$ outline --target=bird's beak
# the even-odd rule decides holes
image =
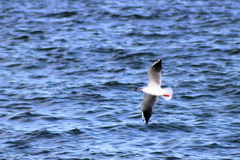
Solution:
[[[138,89],[134,89],[134,91],[138,91]]]

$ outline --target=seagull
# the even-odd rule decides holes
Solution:
[[[153,65],[149,68],[148,73],[148,86],[142,87],[140,87],[133,91],[140,91],[145,93],[145,96],[143,100],[142,101],[141,109],[142,111],[142,116],[144,122],[145,120],[145,124],[147,124],[151,116],[155,105],[156,105],[158,98],[158,96],[160,96],[166,100],[169,101],[172,97],[173,93],[172,88],[166,88],[162,89],[161,86],[162,77],[161,73],[162,67],[162,61],[161,59],[153,63]]]

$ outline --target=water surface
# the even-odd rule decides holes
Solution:
[[[240,123],[239,92],[240,82],[239,55],[240,35],[239,26],[240,2],[233,0],[214,1],[194,0],[163,1],[153,0],[147,2],[142,0],[128,2],[119,0],[61,1],[10,1],[2,0],[0,4],[1,9],[0,18],[0,140],[0,157],[7,160],[12,159],[26,160],[33,159],[55,160],[86,159],[181,159],[232,159],[240,159]],[[174,98],[168,102],[160,98],[149,123],[145,125],[141,118],[141,101],[144,95],[139,92],[133,92],[133,89],[147,84],[147,68],[158,59],[163,59],[163,87],[172,87],[174,91]]]

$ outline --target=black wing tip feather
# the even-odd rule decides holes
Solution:
[[[152,114],[152,111],[148,110],[144,111],[142,111],[143,113],[145,124],[149,124],[148,123]]]
[[[147,126],[148,122],[148,121],[146,121],[145,123]]]
[[[153,63],[154,64],[150,67],[157,69],[158,70],[162,70],[162,59],[159,60]]]

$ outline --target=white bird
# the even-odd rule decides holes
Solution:
[[[145,93],[145,96],[142,102],[141,111],[142,109],[142,117],[146,124],[147,124],[151,116],[155,105],[156,105],[158,98],[158,96],[160,96],[166,100],[170,100],[172,97],[173,93],[172,88],[166,88],[162,89],[161,86],[162,77],[161,73],[162,67],[162,60],[158,60],[149,68],[148,73],[148,77],[149,81],[148,82],[148,86],[142,87],[140,87],[134,91],[140,91]]]

